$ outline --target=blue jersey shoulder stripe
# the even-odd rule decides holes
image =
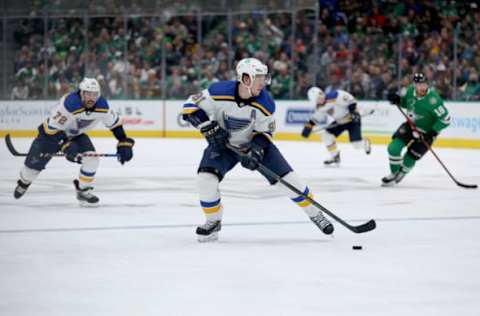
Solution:
[[[235,95],[237,82],[232,80],[228,81],[222,81],[216,82],[212,84],[208,87],[209,94],[215,99],[214,97],[217,96],[234,97]]]
[[[331,91],[326,94],[326,99],[327,101],[336,99],[338,96],[338,91],[334,90]]]
[[[64,100],[64,106],[67,111],[71,113],[73,113],[83,108],[82,103],[80,96],[77,92],[73,92],[73,93],[68,94]]]
[[[104,97],[100,96],[97,100],[95,105],[97,109],[109,109],[109,105],[107,101]]]
[[[265,110],[268,114],[269,115],[273,115],[273,112],[274,114],[276,108],[274,100],[266,89],[263,89],[260,94],[253,103],[258,103],[255,105],[261,105],[261,108]]]

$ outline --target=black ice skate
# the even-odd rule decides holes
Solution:
[[[196,232],[197,236],[197,240],[200,242],[205,242],[214,241],[218,240],[218,233],[221,229],[221,221],[210,221],[206,220],[208,221],[203,225],[197,227]]]
[[[14,191],[14,198],[17,199],[21,198],[26,192],[31,183],[25,183],[21,180],[20,179],[17,181],[17,185]]]
[[[382,178],[382,186],[386,187],[395,185],[396,183],[396,179],[397,173],[392,173]]]
[[[341,160],[340,159],[340,153],[337,153],[336,155],[329,159],[324,161],[324,163],[326,166],[339,165]]]
[[[77,193],[77,199],[79,202],[80,206],[89,207],[94,207],[98,206],[99,198],[91,193],[90,191],[92,191],[94,187],[87,187],[83,189],[82,190],[79,186],[79,182],[76,178],[73,182],[75,186]]]
[[[327,235],[329,235],[333,233],[334,229],[334,227],[332,223],[324,217],[322,213],[318,213],[316,216],[312,217],[310,217],[311,221],[324,233]]]
[[[401,169],[395,173],[391,173],[391,174],[382,178],[382,186],[389,187],[387,186],[392,186],[402,181],[406,174],[406,172]]]
[[[395,183],[398,183],[402,181],[406,174],[407,173],[403,170],[403,166],[396,174],[395,181]]]

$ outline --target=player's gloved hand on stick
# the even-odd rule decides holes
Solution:
[[[223,150],[226,148],[226,144],[228,140],[229,135],[227,131],[220,126],[218,124],[216,121],[212,121],[212,122],[205,126],[200,129],[200,131],[204,136],[211,147],[212,146],[215,150]]]
[[[306,123],[302,131],[302,134],[301,132],[302,137],[307,138],[309,137],[312,131],[313,125],[309,123]]]
[[[61,151],[65,154],[65,158],[69,161],[80,164],[82,163],[82,156],[76,149],[74,145],[73,147],[71,142],[66,142],[62,147]]]
[[[387,100],[392,104],[395,105],[400,105],[401,101],[401,97],[397,93],[392,91],[393,92],[389,92],[387,96]]]
[[[133,151],[132,149],[135,143],[133,139],[127,137],[127,138],[120,140],[119,141],[117,145],[117,158],[119,162],[123,165],[126,162],[130,161],[133,157]]]
[[[264,156],[264,149],[259,145],[254,142],[252,142],[250,146],[250,148],[245,154],[240,157],[240,161],[242,166],[253,171],[257,169]]]
[[[426,140],[428,142],[433,142],[438,135],[438,133],[436,131],[432,130],[422,135],[424,140]]]

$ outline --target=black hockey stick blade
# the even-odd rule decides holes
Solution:
[[[476,184],[466,184],[456,181],[456,184],[461,187],[471,189],[477,189],[478,187],[478,185]]]
[[[367,222],[363,224],[357,226],[353,226],[349,225],[350,226],[349,229],[354,232],[357,233],[362,233],[370,231],[375,229],[376,228],[376,224],[375,220],[372,219]]]
[[[23,157],[27,156],[27,153],[19,153],[14,147],[11,140],[10,134],[7,134],[5,137],[5,142],[8,149],[13,156],[18,156]]]

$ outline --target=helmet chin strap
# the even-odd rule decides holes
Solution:
[[[254,82],[254,78],[250,78],[251,80],[251,81],[250,85],[246,85],[248,93],[249,93],[249,98],[252,97],[253,97],[252,88]]]

